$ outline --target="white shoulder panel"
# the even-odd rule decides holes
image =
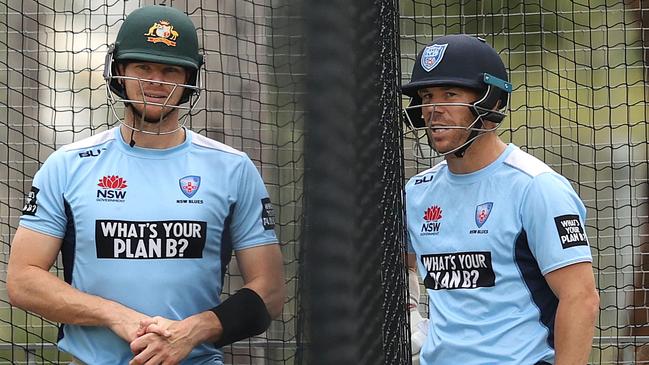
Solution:
[[[436,172],[443,168],[448,163],[444,160],[443,160],[432,167],[421,172],[415,175],[416,176],[420,176],[425,175]]]
[[[507,157],[504,162],[505,164],[517,169],[532,177],[535,177],[543,173],[550,172],[555,172],[550,167],[543,162],[537,158],[517,148],[515,148]]]
[[[197,133],[190,131],[192,134],[192,143],[193,143],[199,146],[217,150],[222,151],[228,153],[244,156],[245,153],[229,146],[225,144],[206,137]]]
[[[114,139],[114,129],[110,129],[102,132],[81,140],[69,144],[62,147],[63,150],[68,151],[91,148],[97,146]]]

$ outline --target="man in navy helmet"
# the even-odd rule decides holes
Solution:
[[[511,144],[504,144],[496,133],[496,129],[505,116],[505,108],[512,88],[504,65],[497,52],[482,39],[466,35],[451,35],[438,38],[418,53],[410,82],[402,87],[403,93],[412,99],[405,112],[410,132],[422,143],[415,151],[420,158],[428,150],[444,158],[443,162],[412,177],[406,185],[407,227],[410,253],[408,258],[411,295],[411,325],[413,352],[419,355],[420,364],[512,364],[584,364],[588,361],[599,302],[592,271],[590,247],[584,228],[586,210],[584,205],[567,180],[539,160]],[[423,280],[429,300],[428,324],[417,312],[419,282],[417,272]]]
[[[112,105],[123,101],[125,108],[118,127],[66,146],[51,155],[35,176],[12,244],[7,276],[7,289],[12,304],[61,323],[58,346],[73,356],[75,364],[222,364],[223,356],[220,347],[265,331],[272,319],[281,313],[285,295],[282,256],[274,230],[273,208],[259,173],[246,154],[184,128],[184,119],[194,104],[199,90],[199,72],[203,62],[195,27],[187,15],[172,7],[146,6],[131,13],[123,22],[114,44],[109,47],[104,73]],[[234,250],[245,286],[224,301],[220,300],[224,275]],[[48,273],[61,251],[64,280]]]

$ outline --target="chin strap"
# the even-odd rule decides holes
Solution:
[[[506,92],[511,92],[511,84],[503,80],[501,80],[488,74],[484,74],[484,81],[487,85],[487,89],[481,99],[474,102],[470,108],[471,112],[475,116],[476,120],[474,124],[471,128],[474,128],[461,148],[454,152],[454,155],[459,158],[463,157],[466,151],[479,136],[482,132],[477,131],[474,129],[484,129],[483,118],[499,124],[503,119],[505,115],[493,109],[499,102],[502,93],[496,90],[503,90]],[[498,86],[494,89],[492,85]]]
[[[130,140],[129,145],[131,148],[134,147],[135,143],[134,136],[134,129],[131,129]]]
[[[463,158],[464,155],[466,151],[472,144],[477,138],[481,132],[478,131],[474,129],[472,129],[470,134],[467,138],[464,145],[461,148],[454,152],[454,155],[459,158]],[[483,122],[481,116],[478,116],[478,120],[475,124],[479,130],[484,128]]]
[[[463,158],[464,155],[467,149],[470,147],[477,137],[479,132],[473,130],[467,139],[470,142],[465,142],[465,143],[461,148],[454,152],[454,155],[459,158]]]
[[[130,108],[132,113],[140,120],[140,126],[145,117],[135,108],[133,104],[129,103],[125,103],[126,107],[126,108]],[[132,149],[135,145],[134,134],[135,130],[135,126],[134,124],[132,129],[131,127],[131,131],[129,145]],[[135,122],[132,123],[135,124]]]

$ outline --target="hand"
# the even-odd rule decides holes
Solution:
[[[175,321],[170,320],[159,316],[154,317],[156,318],[148,318],[140,321],[138,331],[137,329],[136,336],[138,337],[142,336],[147,333],[154,333],[159,335],[163,337],[171,337],[171,332],[167,328],[171,326]]]
[[[136,333],[138,337],[130,343],[131,350],[135,356],[129,363],[129,365],[142,365],[146,364],[159,365],[174,365],[180,363],[191,351],[196,345],[191,336],[191,328],[187,325],[186,321],[174,321],[161,317],[157,316],[152,318],[141,321]]]
[[[411,342],[412,364],[415,365],[419,365],[419,357],[421,349],[426,339],[428,331],[428,324],[429,320],[422,317],[416,308],[410,310],[410,322]]]
[[[143,314],[133,311],[127,311],[117,316],[117,319],[112,320],[108,328],[113,331],[117,335],[124,340],[129,343],[136,339],[137,337],[142,336],[138,332],[140,331],[141,323],[144,321],[150,321],[151,318]]]

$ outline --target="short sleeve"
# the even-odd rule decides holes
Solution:
[[[65,213],[65,208],[64,189],[66,180],[65,175],[66,171],[63,151],[57,151],[50,156],[41,167],[36,174],[33,180],[31,190],[25,195],[25,203],[20,220],[20,225],[26,228],[42,233],[56,237],[62,238],[64,236],[67,223],[67,217]]]
[[[535,177],[528,188],[523,203],[521,212],[523,225],[530,248],[539,265],[540,270],[544,275],[554,270],[579,262],[591,262],[592,258],[588,239],[585,230],[586,210],[581,200],[565,178],[555,173],[544,173]]]
[[[243,249],[259,245],[277,243],[277,238],[274,230],[275,226],[275,216],[273,206],[260,174],[250,159],[246,157],[244,162],[241,167],[242,169],[238,186],[238,192],[231,223],[233,246],[235,250]]]

